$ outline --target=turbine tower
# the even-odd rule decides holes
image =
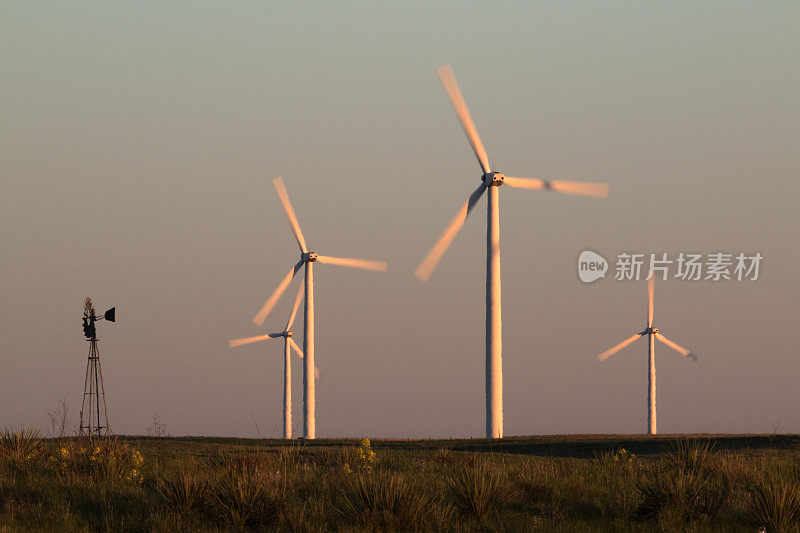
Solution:
[[[597,356],[600,363],[640,338],[646,335],[648,340],[648,434],[655,435],[657,431],[656,396],[656,378],[654,352],[656,339],[693,361],[697,361],[697,356],[661,334],[658,328],[653,327],[654,307],[654,285],[655,277],[651,271],[648,280],[648,296],[647,321],[645,330],[632,336]]]
[[[274,333],[269,333],[265,335],[237,339],[229,341],[229,347],[236,347],[275,338],[284,338],[284,379],[283,420],[284,439],[292,439],[292,403],[291,380],[291,351],[293,348],[301,359],[305,356],[300,348],[293,339],[292,327],[300,304],[301,303],[304,291],[302,283],[299,289],[288,320],[285,327],[282,332]]]
[[[387,271],[387,262],[360,259],[344,258],[320,255],[308,249],[282,179],[279,177],[272,180],[301,252],[300,260],[293,266],[254,318],[253,322],[260,327],[272,309],[300,269],[305,267],[304,337],[303,350],[305,354],[303,379],[304,387],[304,439],[315,439],[315,385],[314,364],[315,360],[314,333],[314,295],[313,266],[315,262],[376,271]]]
[[[537,189],[604,198],[609,193],[607,184],[509,177],[490,169],[488,158],[469,113],[449,64],[439,67],[438,74],[475,154],[482,172],[480,185],[471,195],[452,220],[428,254],[414,272],[421,281],[427,281],[438,263],[484,192],[488,189],[486,285],[486,438],[503,438],[501,293],[499,226],[499,187],[504,184],[518,188]]]

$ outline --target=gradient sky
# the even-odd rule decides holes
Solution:
[[[798,238],[800,103],[800,5],[796,2],[580,2],[214,3],[36,3],[7,1],[0,5],[0,275],[0,426],[47,425],[47,414],[66,395],[77,424],[88,347],[79,328],[84,297],[92,296],[99,312],[115,304],[119,322],[98,326],[111,427],[118,433],[145,434],[156,411],[172,435],[281,435],[282,343],[277,341],[230,350],[227,339],[260,334],[250,320],[299,254],[270,180],[282,175],[307,239],[318,253],[388,260],[387,274],[322,265],[316,269],[317,429],[317,436],[439,437],[484,435],[484,346],[485,200],[480,203],[428,283],[420,283],[411,272],[479,181],[479,168],[436,76],[436,66],[450,61],[494,167],[511,175],[608,182],[612,191],[607,201],[502,187],[505,434],[644,432],[646,420],[646,345],[641,341],[600,365],[594,355],[645,327],[646,284],[609,279],[585,286],[576,277],[576,256],[591,248],[612,259],[619,252],[761,252],[765,259],[758,282],[670,281],[656,284],[656,323],[667,336],[700,354],[696,365],[657,346],[659,431],[664,432],[800,432]],[[296,283],[268,318],[268,328],[279,330],[292,303]],[[295,429],[302,429],[301,365],[295,360]]]

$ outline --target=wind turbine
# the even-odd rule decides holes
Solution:
[[[654,351],[656,339],[678,352],[682,355],[696,361],[697,356],[661,334],[658,328],[653,327],[654,305],[654,285],[655,277],[651,271],[648,281],[648,295],[647,324],[645,330],[630,337],[624,341],[600,354],[597,357],[600,363],[640,338],[647,335],[648,339],[648,433],[652,435],[656,434],[657,430],[656,399],[656,381]]]
[[[300,285],[291,313],[285,327],[282,332],[237,339],[229,341],[229,347],[236,347],[275,338],[284,338],[284,382],[283,419],[284,439],[292,439],[292,405],[291,382],[291,351],[293,348],[302,360],[304,356],[303,352],[293,339],[293,333],[291,329],[304,293],[304,286]]]
[[[517,188],[532,189],[542,189],[559,192],[605,198],[608,193],[608,184],[510,177],[491,170],[486,152],[479,137],[449,64],[438,67],[438,74],[477,158],[482,172],[480,185],[469,197],[415,271],[415,275],[422,281],[427,280],[484,192],[488,189],[486,287],[486,438],[501,438],[503,434],[501,291],[499,229],[499,187],[504,184]]]
[[[313,264],[317,262],[375,271],[387,271],[387,262],[335,257],[322,255],[309,251],[290,201],[283,180],[279,177],[272,180],[301,252],[300,260],[293,266],[253,319],[254,324],[261,326],[272,309],[300,269],[305,267],[304,337],[303,349],[305,353],[303,378],[304,390],[304,439],[315,439],[315,421],[314,328],[314,297]]]

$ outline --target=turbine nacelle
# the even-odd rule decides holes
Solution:
[[[317,261],[318,257],[318,254],[314,252],[303,252],[305,253],[301,253],[301,259],[305,262],[313,262]]]
[[[659,332],[659,328],[649,327],[639,334],[643,336],[650,334],[655,334]]]
[[[497,172],[490,172],[482,175],[482,181],[488,186],[499,186],[503,184],[505,177],[503,173]]]

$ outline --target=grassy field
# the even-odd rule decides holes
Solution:
[[[173,438],[117,437],[109,440],[41,439],[32,431],[5,431],[0,439],[0,529],[148,531],[197,530],[314,530],[577,531],[759,531],[796,530],[800,510],[800,435],[609,436],[605,435],[510,437],[498,442],[481,439],[459,440],[339,440],[293,441],[195,437]]]

